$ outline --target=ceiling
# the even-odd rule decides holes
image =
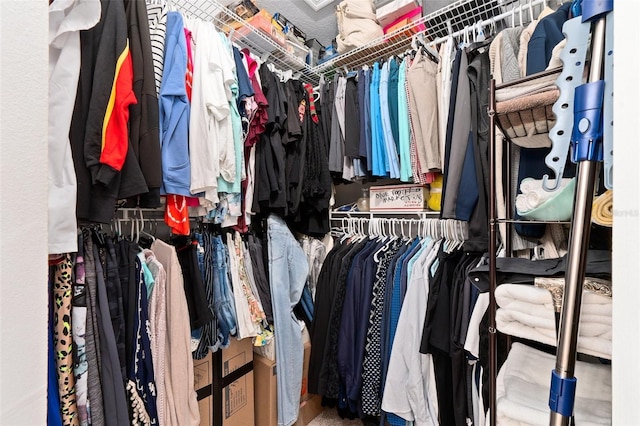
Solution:
[[[295,25],[305,32],[308,38],[316,38],[323,45],[329,45],[331,41],[338,33],[335,15],[335,6],[340,2],[336,0],[330,5],[316,12],[302,0],[256,0],[258,6],[267,10],[271,13],[279,12]],[[425,15],[453,3],[454,0],[423,0],[423,8]]]

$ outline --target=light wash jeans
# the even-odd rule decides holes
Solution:
[[[301,297],[308,273],[308,262],[300,245],[281,218],[271,215],[268,219],[268,236],[269,278],[272,296],[275,332],[276,358],[278,365],[277,384],[278,426],[290,426],[298,419],[303,365],[303,346],[300,326],[293,312]]]
[[[229,335],[235,335],[237,331],[236,314],[229,276],[229,271],[228,267],[229,261],[227,248],[223,242],[221,237],[212,235],[211,239],[214,249],[214,261],[213,268],[214,274],[213,278],[214,286],[214,311],[218,319],[219,332],[222,334],[222,347],[225,348],[229,346]]]

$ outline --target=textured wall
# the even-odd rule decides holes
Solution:
[[[47,159],[48,27],[47,1],[0,0],[0,421],[1,425],[46,425],[47,343]]]

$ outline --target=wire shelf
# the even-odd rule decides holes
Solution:
[[[247,48],[254,54],[258,56],[264,61],[271,63],[276,67],[284,71],[292,70],[301,81],[314,85],[318,84],[320,77],[303,59],[294,55],[264,32],[256,28],[234,12],[215,0],[173,0],[173,7],[180,11],[186,16],[212,22],[219,30],[228,34],[233,43],[243,48]],[[240,24],[242,30],[237,30],[230,24],[234,22]]]
[[[381,37],[367,44],[337,56],[324,63],[311,67],[302,59],[294,55],[267,34],[256,28],[217,0],[173,0],[173,7],[187,16],[213,22],[219,30],[227,33],[234,43],[243,48],[247,48],[262,59],[283,70],[290,70],[303,81],[314,85],[318,85],[321,75],[334,73],[338,69],[344,68],[352,70],[390,56],[404,53],[411,48],[412,34],[423,36],[433,45],[441,42],[448,36],[459,37],[479,24],[485,28],[489,25],[494,25],[498,28],[507,24],[517,25],[527,23],[547,4],[547,0],[458,0],[447,6],[424,16],[420,19]],[[240,24],[242,30],[236,30],[231,25],[232,21]],[[423,24],[427,29],[419,32],[417,28]]]
[[[546,0],[528,0],[524,1],[502,0],[458,0],[448,6],[435,11],[405,26],[378,38],[365,45],[349,51],[313,68],[314,73],[321,74],[329,73],[341,68],[352,70],[365,65],[369,65],[377,60],[406,52],[411,48],[412,38],[411,34],[418,36],[423,36],[433,45],[441,42],[448,36],[458,37],[469,31],[473,32],[474,26],[479,24],[486,29],[489,25],[495,25],[496,29],[509,25],[523,25],[531,21],[533,17],[538,15],[547,2]],[[415,30],[423,23],[427,30],[419,31]]]

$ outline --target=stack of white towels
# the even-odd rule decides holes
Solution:
[[[505,334],[523,338],[549,345],[555,346],[557,339],[556,335],[555,314],[551,293],[545,289],[523,284],[503,284],[498,286],[495,292],[496,301],[499,307],[496,314],[496,321],[498,330]],[[583,295],[577,349],[581,353],[611,360],[612,336],[612,298],[584,290]]]
[[[566,178],[561,179],[559,187],[554,191],[546,191],[543,187],[543,181],[541,180],[530,178],[526,178],[521,181],[520,188],[521,194],[517,195],[515,203],[517,212],[523,214],[535,209],[556,195],[570,183],[572,179]],[[550,178],[549,183],[552,187],[555,183],[555,180],[551,179]]]
[[[519,343],[514,343],[505,362],[498,375],[496,388],[497,406],[496,410],[497,424],[502,426],[539,425],[548,425],[550,413],[548,404],[551,373],[555,366],[555,357]],[[577,361],[575,368],[575,375],[577,382],[574,410],[575,424],[583,426],[600,425],[610,425],[612,421],[611,396],[611,366]]]

